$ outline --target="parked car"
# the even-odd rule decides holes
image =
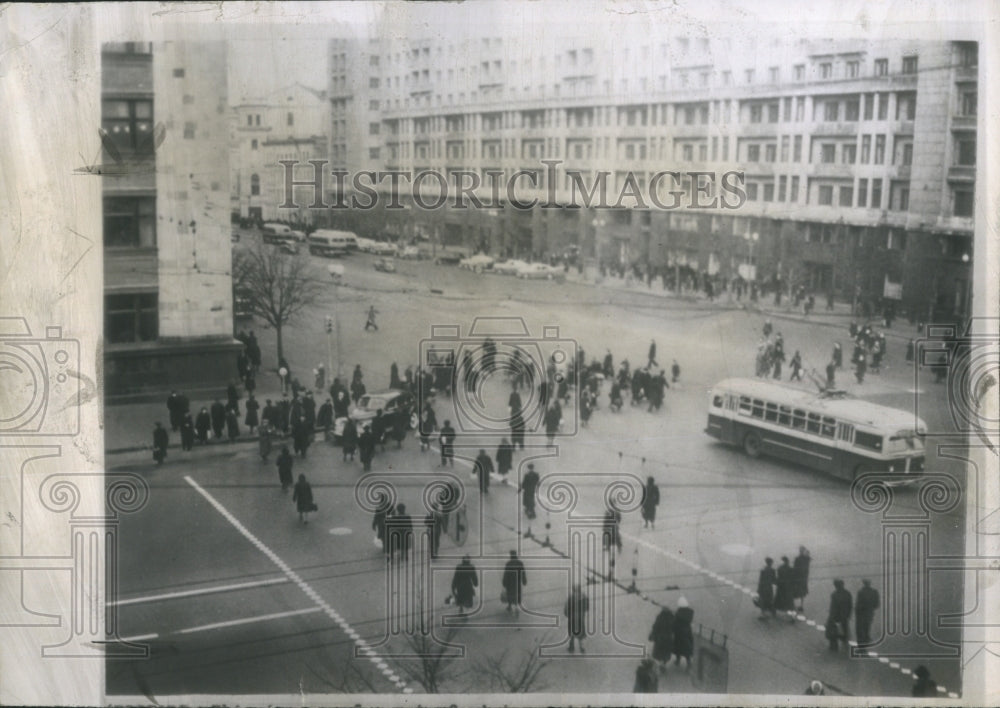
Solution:
[[[402,435],[408,430],[415,430],[419,423],[415,398],[409,391],[389,390],[381,392],[363,395],[347,415],[355,422],[360,435],[364,425],[371,422],[378,410],[382,410],[386,425],[386,441]],[[334,422],[334,438],[341,438],[346,418],[340,418]]]
[[[493,272],[504,275],[517,275],[520,270],[528,265],[528,263],[524,261],[516,259],[511,259],[495,264],[493,267]]]
[[[542,263],[531,263],[524,266],[518,270],[517,276],[522,279],[543,279],[565,281],[565,274],[562,269]]]
[[[297,230],[289,230],[288,235],[296,241],[301,243],[306,241],[306,235],[304,232]]]
[[[397,246],[396,256],[403,259],[410,259],[415,260],[420,258],[420,251],[418,247],[413,245],[408,246]]]
[[[295,241],[287,240],[276,244],[280,252],[292,255],[296,255],[299,251],[298,245]]]
[[[376,242],[374,240],[363,237],[357,237],[357,242],[358,250],[365,253],[372,253],[374,246]]]
[[[460,249],[452,249],[442,248],[437,250],[435,257],[435,263],[439,265],[456,265],[460,263],[462,259],[469,256],[468,252]]]
[[[495,263],[494,259],[484,254],[478,254],[462,259],[459,263],[459,267],[471,270],[477,273],[481,273],[486,270],[492,269]]]
[[[388,273],[396,273],[396,268],[393,259],[383,257],[376,260],[373,265],[374,269],[377,271]]]
[[[384,241],[374,241],[371,252],[380,256],[394,256],[396,253],[396,246],[392,243]]]

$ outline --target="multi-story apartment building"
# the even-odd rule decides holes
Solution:
[[[327,160],[329,156],[330,106],[325,92],[296,83],[259,98],[243,100],[231,110],[231,179],[233,211],[243,218],[261,221],[281,220],[302,223],[312,223],[316,211],[308,208],[312,201],[310,193],[297,187],[294,192],[296,202],[302,206],[298,209],[278,208],[284,203],[286,172],[282,160],[304,165],[306,173],[310,172],[309,160]],[[292,173],[293,179],[302,179],[299,169]]]
[[[897,299],[917,320],[951,317],[969,313],[976,147],[977,45],[969,42],[863,41],[656,36],[646,31],[628,37],[612,32],[573,38],[548,33],[545,44],[497,29],[455,40],[382,32],[378,41],[360,40],[330,48],[334,58],[334,167],[356,170],[434,171],[468,185],[478,178],[484,185],[471,191],[489,203],[491,170],[503,173],[498,199],[481,209],[413,209],[412,190],[403,182],[403,210],[355,211],[352,216],[359,229],[431,236],[439,243],[481,247],[500,255],[546,257],[574,245],[594,266],[635,267],[644,272],[682,272],[728,280],[738,275],[783,288],[800,285],[821,295],[830,292],[847,299]],[[723,175],[741,172],[746,199],[735,208],[698,208],[691,205],[693,184],[707,185],[700,202],[726,197]],[[598,183],[605,171],[610,205],[629,208],[596,209],[580,192]],[[675,208],[661,209],[649,199],[651,187],[663,205],[674,206],[673,189],[687,193]],[[540,200],[533,208],[516,209],[511,198]],[[520,170],[516,190],[507,195],[504,181]],[[434,193],[438,181],[426,179],[417,191]],[[643,199],[618,199],[623,189],[639,192]],[[660,171],[679,171],[679,179],[655,177]]]
[[[106,43],[102,48],[102,126],[104,133],[103,206],[105,317],[105,396],[112,400],[157,392],[169,387],[189,391],[224,386],[232,376],[238,344],[232,336],[231,253],[229,226],[229,172],[225,43],[168,41],[155,43]]]

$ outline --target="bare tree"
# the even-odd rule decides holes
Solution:
[[[478,672],[489,677],[492,687],[502,692],[513,693],[527,692],[545,687],[539,681],[540,674],[547,667],[550,662],[541,658],[540,646],[546,641],[544,637],[540,640],[536,640],[534,647],[520,658],[507,661],[508,652],[507,648],[498,656],[486,656],[475,664]]]
[[[443,684],[458,678],[452,662],[461,656],[460,651],[455,647],[450,645],[457,632],[456,628],[450,628],[442,640],[435,639],[430,632],[418,631],[405,635],[406,643],[414,653],[413,658],[396,657],[395,663],[403,674],[421,686],[426,693],[439,693]]]
[[[232,271],[234,286],[241,289],[248,301],[247,305],[250,311],[275,329],[277,340],[277,354],[279,361],[283,358],[283,328],[294,321],[303,311],[316,303],[323,291],[322,285],[308,276],[306,258],[299,255],[290,255],[260,244],[252,248],[235,252]]]

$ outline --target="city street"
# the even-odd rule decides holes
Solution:
[[[432,606],[435,636],[466,651],[447,660],[438,677],[440,692],[497,692],[486,665],[502,657],[509,674],[541,643],[545,667],[528,690],[562,693],[628,693],[659,604],[675,609],[683,596],[695,611],[694,626],[728,651],[728,682],[720,689],[673,665],[660,678],[660,692],[718,691],[801,695],[811,679],[823,681],[830,695],[907,696],[913,679],[906,671],[924,663],[945,693],[961,694],[959,658],[924,658],[928,632],[938,643],[957,642],[958,631],[937,628],[936,616],[962,610],[961,575],[947,570],[929,574],[930,626],[894,638],[889,656],[855,657],[829,651],[822,629],[836,577],[854,594],[867,577],[884,597],[871,634],[880,637],[887,593],[883,585],[883,518],[853,504],[848,483],[766,457],[754,459],[705,435],[708,388],[726,377],[751,377],[765,315],[737,307],[724,292],[718,302],[606,288],[578,282],[528,281],[396,258],[397,273],[376,272],[370,255],[354,254],[338,261],[346,268],[342,284],[335,285],[325,269],[333,261],[309,256],[313,278],[330,284],[322,302],[284,331],[285,357],[301,382],[311,389],[313,368],[320,362],[347,378],[360,363],[369,393],[388,388],[390,364],[416,367],[433,325],[458,325],[464,338],[476,317],[521,318],[534,338],[554,326],[567,351],[582,346],[588,362],[610,353],[642,367],[651,339],[656,341],[660,368],[677,361],[682,373],[658,412],[627,404],[618,414],[607,409],[607,382],[588,426],[578,426],[570,408],[553,449],[536,436],[515,457],[510,486],[493,479],[488,496],[481,497],[469,463],[482,447],[493,457],[498,438],[460,427],[453,474],[464,483],[470,531],[462,546],[445,536],[429,582],[430,595],[391,591],[382,551],[373,544],[372,515],[360,502],[365,476],[358,461],[344,462],[339,449],[318,439],[294,469],[311,483],[319,510],[302,526],[289,494],[281,491],[273,459],[261,461],[256,444],[215,445],[188,453],[172,448],[165,466],[156,468],[145,450],[108,455],[107,468],[140,472],[152,489],[147,507],[121,520],[119,635],[151,647],[148,661],[107,662],[108,695],[259,694],[311,694],[345,692],[422,692],[419,661],[395,656],[409,648],[388,626],[399,600]],[[662,494],[655,529],[644,528],[638,509],[625,513],[614,584],[602,577],[601,548],[587,560],[591,611],[614,629],[586,639],[586,654],[568,655],[564,606],[569,582],[570,524],[602,516],[610,483],[654,476]],[[932,432],[952,428],[945,389],[928,369],[915,376],[902,357],[913,327],[900,321],[889,334],[887,363],[858,386],[847,368],[837,372],[838,384],[857,397],[906,410],[918,407]],[[760,620],[751,599],[765,556],[794,558],[803,545],[813,556],[803,617]],[[442,475],[436,448],[424,453],[411,433],[398,450],[392,441],[375,458],[370,480],[388,480],[415,520],[424,518],[424,486]],[[850,354],[844,317],[771,317],[789,355],[800,350],[805,367],[821,379],[835,340]],[[454,622],[455,608],[444,603],[456,562],[467,553],[481,573],[476,605],[470,619]],[[508,615],[500,601],[500,573],[512,548],[525,560],[528,579],[521,616]],[[964,519],[960,508],[930,516],[929,554],[944,555],[964,549]],[[108,410],[108,436],[127,440],[128,409],[144,441],[153,415],[167,415],[161,404]],[[262,403],[278,391],[274,331],[253,323],[264,356],[256,395]],[[529,524],[514,486],[530,460],[542,476],[539,516]],[[498,374],[485,382],[483,409],[502,418],[509,388]],[[919,510],[915,489],[896,489],[893,511],[911,514]],[[434,403],[438,422],[461,420],[453,399],[441,396]],[[961,475],[961,464],[938,457],[929,444],[927,469]],[[364,331],[368,307],[376,307],[378,331]],[[327,315],[338,322],[329,340],[324,328]],[[605,596],[613,608],[613,619],[602,612]],[[240,248],[258,235],[243,231]]]

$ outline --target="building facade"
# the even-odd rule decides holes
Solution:
[[[786,291],[797,287],[851,301],[893,300],[915,320],[949,319],[970,313],[978,64],[975,42],[864,41],[655,36],[644,30],[562,38],[554,30],[543,46],[517,35],[488,30],[456,40],[374,31],[379,40],[331,43],[332,163],[335,169],[444,174],[453,195],[457,183],[483,185],[466,193],[479,196],[488,208],[420,208],[412,192],[431,195],[441,190],[435,179],[401,189],[403,209],[331,210],[332,216],[363,231],[479,248],[500,256],[548,258],[574,248],[594,267],[731,282],[737,276]],[[585,196],[603,181],[609,197],[601,209]],[[738,172],[745,198],[735,198],[724,178]],[[494,193],[490,173],[502,173],[500,190]],[[535,200],[537,205],[521,210],[514,202]],[[510,193],[505,181],[520,172]]]
[[[307,207],[312,203],[309,191],[296,188],[293,193],[300,208],[280,208],[285,201],[285,187],[286,173],[281,161],[289,161],[307,166],[310,160],[327,160],[329,156],[330,104],[324,91],[315,90],[300,84],[293,84],[260,98],[243,100],[231,110],[231,170],[232,210],[242,218],[257,221],[285,221],[304,224],[312,223],[316,211]],[[308,167],[304,170],[293,170],[292,177],[296,180],[305,178],[312,169]]]
[[[166,42],[150,43],[108,43],[102,47],[103,212],[105,292],[104,377],[105,396],[110,401],[131,399],[174,388],[192,391],[223,388],[232,377],[239,343],[232,338],[231,254],[228,199],[229,191],[226,48],[223,42]]]

